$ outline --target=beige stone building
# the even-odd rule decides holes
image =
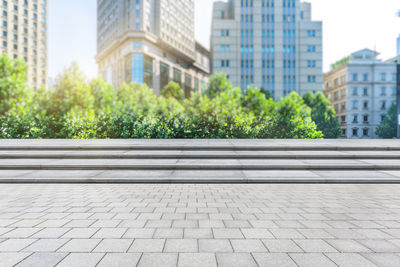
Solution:
[[[207,83],[210,70],[210,59],[209,51],[196,42],[194,36],[194,0],[98,0],[98,49],[97,60],[101,77],[115,86],[125,83],[135,82],[141,84],[145,83],[157,93],[170,81],[178,82],[185,90],[187,96],[194,90],[198,91]]]
[[[376,129],[386,115],[391,105],[395,103],[397,94],[396,89],[396,65],[395,61],[400,59],[399,57],[384,61],[377,58],[378,54],[374,51],[368,49],[364,49],[356,52],[332,65],[332,70],[324,75],[324,92],[327,97],[336,111],[343,133],[343,137],[351,139],[370,138],[377,138]]]
[[[0,14],[1,18],[1,36],[0,53],[7,53],[13,58],[20,58],[26,60],[28,67],[28,86],[35,88],[43,87],[47,87],[47,66],[48,62],[47,55],[47,20],[48,0],[1,0]]]

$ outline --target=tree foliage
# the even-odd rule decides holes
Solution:
[[[75,63],[57,77],[54,88],[31,90],[23,86],[25,66],[19,61],[12,62],[5,56],[1,56],[0,77],[3,87],[0,102],[2,109],[0,116],[0,138],[148,138],[322,138],[323,136],[312,119],[311,110],[295,92],[277,102],[267,97],[260,89],[250,87],[243,92],[238,88],[233,88],[226,75],[220,74],[211,77],[209,86],[203,93],[193,92],[189,98],[184,99],[182,89],[172,82],[165,87],[160,96],[155,95],[152,89],[145,85],[125,84],[116,89],[100,79],[87,80]]]
[[[389,139],[396,138],[397,136],[397,105],[392,105],[389,110],[387,115],[385,117],[382,122],[377,128],[376,134],[382,138]]]
[[[342,135],[342,131],[339,125],[338,119],[335,111],[331,105],[330,107],[330,101],[320,92],[314,94],[310,91],[305,95],[303,97],[305,104],[311,108],[311,119],[315,122],[317,126],[317,130],[321,131],[325,138],[331,138],[331,139],[340,137]]]

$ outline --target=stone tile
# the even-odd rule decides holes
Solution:
[[[382,253],[365,253],[367,254],[362,254],[364,257],[373,263],[380,267],[396,267],[400,266],[400,256],[394,255],[396,254]]]
[[[269,230],[275,238],[280,239],[291,239],[304,238],[304,236],[294,229],[269,229]]]
[[[156,229],[144,228],[131,228],[127,230],[123,236],[123,238],[130,238],[139,239],[152,238],[154,234],[155,230]]]
[[[71,253],[58,264],[57,267],[72,267],[70,266],[79,267],[87,267],[96,266],[104,256],[104,253]]]
[[[161,229],[156,229],[154,234],[153,238],[175,238],[179,239],[183,238],[183,229],[175,228],[167,228],[163,229],[163,228]]]
[[[377,266],[370,261],[358,254],[352,253],[327,253],[326,256],[330,258],[333,262],[339,266],[345,266],[358,267],[356,266],[363,267],[375,267]]]
[[[178,262],[178,254],[176,253],[143,253],[143,254],[139,262],[138,267],[161,267],[159,266],[168,267],[176,267]]]
[[[202,228],[225,228],[225,226],[222,220],[199,220],[199,227]]]
[[[233,228],[229,229],[229,228],[224,229],[220,229],[216,228],[218,229],[213,229],[214,238],[221,239],[241,238],[243,238],[244,237],[242,233],[239,229]]]
[[[40,231],[33,235],[32,234],[32,238],[59,238],[67,232],[70,231],[70,228],[44,228],[44,229]]]
[[[101,240],[99,239],[73,239],[68,242],[62,247],[57,251],[61,252],[90,252],[99,244]]]
[[[199,242],[199,251],[202,252],[211,252],[215,253],[220,252],[222,253],[227,252],[233,252],[233,249],[229,240],[219,239],[200,239]]]
[[[61,239],[40,239],[24,249],[24,251],[31,252],[54,252],[66,243],[69,240]]]
[[[317,240],[319,239],[312,240],[308,239],[305,239],[301,240],[294,240],[295,243],[302,248],[305,252],[312,253],[321,253],[334,252],[338,252],[338,251],[326,242],[323,240]]]
[[[205,239],[213,238],[213,233],[211,229],[205,228],[196,228],[190,229],[192,228],[188,228],[184,229],[184,238]]]
[[[273,253],[287,253],[294,252],[292,253],[299,252],[303,252],[303,250],[295,243],[291,240],[285,239],[277,239],[279,240],[271,239],[266,239],[268,240],[263,240],[263,242],[269,251]]]
[[[84,238],[82,239],[89,238],[90,238],[100,229],[96,228],[75,228],[73,229],[72,229],[61,237],[64,238]]]
[[[0,244],[0,252],[17,252],[27,247],[36,241],[38,240],[36,239],[9,239],[1,243]]]
[[[109,239],[116,238],[120,238],[124,235],[127,230],[127,228],[101,228],[100,230],[95,233],[92,237],[93,238],[105,238],[103,239],[111,238]]]
[[[164,239],[136,239],[131,246],[129,250],[129,252],[162,252],[164,247],[165,241]]]
[[[22,261],[31,255],[31,253],[26,253],[8,252],[0,252],[0,266],[2,267],[6,267],[13,266]]]
[[[400,253],[400,247],[398,247],[395,245],[385,240],[358,240],[358,242],[365,246],[374,252],[381,253]]]
[[[274,253],[270,254],[264,253],[253,253],[253,256],[259,267],[260,266],[269,266],[290,267],[295,267],[297,266],[294,262],[287,254],[281,253]]]
[[[343,239],[334,239],[332,240],[326,240],[326,242],[327,242],[337,250],[340,252],[345,253],[362,253],[371,252],[371,250],[357,242],[358,241],[347,239],[349,240]]]
[[[218,253],[216,254],[218,266],[221,267],[257,267],[257,265],[250,253]]]
[[[142,255],[141,253],[107,253],[97,266],[98,267],[129,267],[136,266],[138,263]]]
[[[248,240],[231,240],[231,243],[234,250],[234,252],[250,252],[248,253],[255,252],[267,252],[267,250],[266,248],[260,240],[254,240],[250,239]]]
[[[32,236],[34,234],[43,229],[41,228],[15,228],[15,229],[6,233],[0,236],[3,238],[28,238]]]
[[[181,253],[180,255],[179,253],[179,258],[178,267],[217,267],[216,258],[214,254],[210,253]]]
[[[123,252],[127,252],[129,248],[133,242],[133,240],[127,239],[104,239],[104,240],[100,242],[94,250],[94,252],[101,252],[112,253]]]
[[[293,260],[299,267],[322,267],[320,266],[329,267],[333,267],[338,266],[323,254],[319,253],[290,253],[289,255]]]
[[[250,220],[250,224],[255,228],[278,228],[278,226],[271,220],[272,221],[266,220]]]
[[[268,229],[264,229],[258,228],[256,229],[241,229],[242,232],[246,239],[265,239],[274,238],[274,237]]]
[[[18,264],[17,267],[38,267],[36,266],[45,267],[50,267],[55,266],[67,256],[67,253],[52,253],[38,252],[40,253],[35,253],[30,256]]]
[[[198,244],[196,239],[167,239],[165,244],[164,251],[164,252],[171,253],[171,252],[184,253],[198,252]]]

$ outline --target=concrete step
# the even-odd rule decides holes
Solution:
[[[340,159],[330,160],[320,159],[308,160],[286,159],[268,159],[264,160],[250,159],[197,159],[193,160],[189,159],[62,159],[58,160],[50,159],[0,159],[0,170],[151,170],[250,170],[400,170],[400,160],[384,160],[380,159],[366,160],[350,160]]]
[[[387,151],[383,154],[382,151],[253,151],[249,150],[245,151],[197,151],[193,150],[189,151],[175,150],[107,150],[91,151],[84,150],[80,151],[72,150],[56,150],[52,151],[34,150],[4,150],[0,152],[0,159],[400,159],[400,151]]]

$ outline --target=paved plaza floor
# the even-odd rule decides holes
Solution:
[[[136,184],[1,184],[0,189],[0,266],[151,266],[186,266],[190,267],[223,266],[229,267],[274,266],[400,266],[400,185],[258,185],[178,184],[172,185]]]

